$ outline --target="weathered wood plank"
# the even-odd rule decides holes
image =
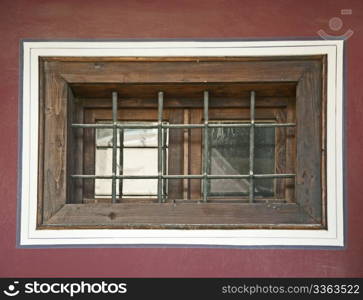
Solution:
[[[37,225],[42,224],[43,220],[43,214],[44,192],[44,133],[44,120],[45,112],[44,108],[45,102],[45,84],[44,67],[44,63],[41,59],[39,62],[39,129],[38,133],[39,137],[38,152],[38,186],[37,190],[38,194],[37,209]]]
[[[250,225],[257,224],[270,226],[275,224],[279,225],[310,224],[316,224],[312,218],[302,212],[298,205],[294,204],[219,204],[203,203],[197,204],[179,203],[175,205],[170,203],[153,203],[133,204],[129,203],[117,204],[110,204],[100,203],[98,204],[67,204],[55,215],[46,223],[49,225],[58,225],[71,224],[75,226],[80,226],[84,225],[91,226],[137,226],[142,225],[146,226],[159,225],[173,225],[187,224],[188,226],[207,225]]]
[[[322,179],[322,223],[325,228],[327,225],[327,157],[326,153],[327,141],[327,66],[327,55],[324,55],[322,59],[321,77],[322,81],[322,106],[321,129],[321,133],[322,137],[321,141],[322,145],[322,157],[321,161]]]
[[[244,96],[233,98],[220,97],[218,95],[210,99],[210,108],[248,108],[250,104],[250,98]],[[203,108],[203,101],[201,97],[197,99],[185,98],[181,97],[175,98],[170,98],[168,95],[164,100],[164,108]],[[118,102],[118,106],[120,109],[127,108],[138,108],[142,107],[147,108],[157,108],[157,103],[155,103],[155,94],[154,97],[148,98],[126,98],[121,96]],[[285,107],[292,101],[290,97],[282,97],[256,97],[256,107],[267,107],[276,108]],[[82,101],[85,108],[111,108],[110,98],[81,98]]]
[[[286,168],[285,173],[296,173],[296,127],[290,127],[286,129]],[[295,202],[295,178],[287,178],[285,186],[285,198],[287,202]],[[293,101],[288,101],[287,112],[287,121],[288,123],[292,122],[296,122],[296,102],[294,98]]]
[[[184,156],[184,129],[169,129],[169,136],[168,159],[168,175],[178,175],[183,174]],[[179,179],[175,180],[168,180],[168,200],[179,199],[183,197],[183,180]],[[183,110],[179,109],[169,109],[169,120],[170,124],[183,124]]]
[[[67,124],[68,128],[68,138],[67,169],[68,184],[67,185],[67,203],[82,203],[83,197],[83,179],[72,179],[70,175],[75,174],[82,174],[83,170],[83,136],[84,130],[80,128],[72,128],[70,123],[83,123],[84,121],[83,106],[79,102],[78,98],[75,98],[70,88],[68,88],[68,120]]]
[[[58,62],[48,62],[48,67],[53,69],[58,69],[66,81],[70,83],[169,83],[232,82],[295,82],[299,80],[301,73],[313,62],[307,61],[267,61],[245,62],[230,62],[225,62],[104,62],[101,66],[93,63],[79,62],[65,62],[61,64]]]
[[[296,82],[281,82],[251,83],[231,82],[229,83],[199,83],[175,84],[171,83],[163,84],[148,84],[142,83],[138,84],[90,83],[71,84],[71,87],[76,97],[93,98],[109,98],[113,90],[117,92],[123,98],[154,98],[159,91],[163,91],[165,95],[165,100],[170,98],[195,99],[201,99],[205,89],[207,88],[212,98],[216,97],[225,98],[239,98],[244,97],[248,99],[250,90],[254,90],[261,97],[294,97],[296,92]]]
[[[321,141],[321,121],[322,99],[321,72],[321,68],[315,68],[306,72],[298,83],[297,88],[296,115],[297,125],[297,165],[296,188],[296,201],[302,208],[319,222],[321,222],[322,216],[322,192],[321,169],[322,146]]]
[[[287,128],[275,128],[275,173],[287,173],[286,170],[286,134]],[[276,197],[281,199],[285,199],[286,179],[275,179],[275,187]],[[276,110],[276,119],[277,123],[286,123],[286,110],[279,109],[281,110]]]
[[[45,221],[64,205],[66,198],[66,194],[67,174],[66,170],[67,150],[66,152],[67,144],[67,84],[57,75],[53,73],[48,73],[45,77],[44,130],[44,166],[43,221]]]
[[[131,62],[144,61],[163,62],[167,61],[174,62],[181,62],[183,61],[196,62],[219,61],[217,62],[226,61],[261,61],[294,60],[292,61],[301,60],[320,60],[322,56],[320,55],[310,55],[308,56],[279,56],[257,57],[242,57],[238,56],[214,57],[192,56],[194,57],[186,56],[154,57],[125,56],[113,57],[83,57],[75,56],[77,57],[66,56],[68,57],[63,56],[43,57],[42,59],[45,61],[74,62],[92,62],[96,64],[100,62],[107,62],[126,61]]]
[[[227,108],[221,109],[211,108],[209,111],[209,120],[211,121],[226,120],[224,121],[231,120],[235,121],[238,120],[243,120],[250,121],[250,113],[249,108]],[[282,110],[280,109],[271,107],[269,108],[266,107],[262,108],[256,108],[256,115],[255,117],[256,121],[267,120],[277,120],[277,114]]]
[[[189,149],[190,157],[189,166],[190,174],[195,175],[202,174],[202,129],[192,129],[189,136],[190,142]],[[201,199],[201,179],[192,179],[188,180],[189,190],[189,195],[190,199]],[[190,115],[190,122],[193,124],[202,124],[203,112],[202,108],[192,109]]]
[[[96,130],[92,128],[85,129],[81,129],[83,132],[83,170],[82,174],[89,175],[95,175],[95,136]],[[95,184],[95,180],[91,179],[83,180],[83,198],[94,198]],[[95,118],[93,110],[84,110],[84,123],[95,123]],[[109,119],[111,119],[111,111],[109,111]],[[82,157],[79,158],[82,159]]]

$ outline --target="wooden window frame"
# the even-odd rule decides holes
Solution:
[[[320,169],[320,165],[325,165],[325,153],[320,151],[322,137],[326,135],[323,125],[325,100],[322,96],[324,81],[322,74],[325,67],[325,56],[311,58],[301,57],[262,58],[253,61],[245,58],[224,58],[212,57],[205,59],[199,57],[150,60],[144,57],[142,62],[136,62],[132,59],[121,61],[104,61],[101,71],[94,66],[100,63],[97,59],[84,61],[80,58],[70,61],[54,58],[41,58],[40,72],[44,74],[44,97],[40,99],[46,112],[43,122],[44,138],[38,153],[45,152],[43,169],[39,167],[39,194],[43,193],[43,198],[39,198],[40,207],[38,226],[42,228],[76,227],[87,228],[109,227],[114,228],[207,228],[278,228],[295,229],[312,228],[319,229],[325,227],[325,214],[324,169]],[[113,77],[119,76],[124,78],[120,88],[127,91],[133,88],[127,85],[138,83],[140,89],[147,89],[143,85],[149,81],[160,85],[173,84],[183,84],[181,88],[185,90],[190,85],[183,83],[187,80],[200,84],[214,80],[221,85],[235,84],[242,81],[241,75],[248,83],[254,72],[253,80],[260,84],[256,92],[267,93],[264,82],[266,74],[270,73],[270,81],[280,84],[287,82],[296,83],[296,146],[298,159],[296,163],[296,203],[276,204],[272,207],[268,204],[223,204],[207,203],[199,204],[184,203],[176,205],[161,205],[150,203],[121,203],[117,205],[104,203],[92,204],[68,203],[67,184],[71,184],[72,164],[69,160],[69,153],[73,144],[70,137],[73,133],[69,119],[73,111],[71,107],[74,101],[71,90],[74,83],[81,89],[100,90],[107,94],[108,84],[115,84]],[[248,116],[249,111],[233,108],[225,108],[233,118]],[[210,111],[210,119],[217,119],[223,111],[219,109]],[[125,120],[135,115],[134,111],[120,109],[121,116],[126,113]],[[192,174],[201,174],[200,160],[196,164]],[[84,113],[85,123],[94,123],[96,117],[89,117]],[[58,150],[62,154],[52,151],[54,138],[58,141]],[[94,152],[92,139],[91,144],[82,148],[86,152]],[[267,116],[274,115],[273,108],[262,108]],[[111,117],[111,110],[104,110],[102,119]],[[157,111],[153,112],[147,119],[156,121]],[[200,109],[199,119],[195,120],[197,125],[203,122]],[[192,157],[198,157],[198,153],[192,149]],[[164,72],[171,72],[166,82]],[[205,83],[206,90],[213,87]],[[195,130],[198,134],[201,139],[201,130]],[[94,175],[94,170],[90,169],[90,175]],[[42,179],[46,173],[47,181]],[[137,78],[129,78],[130,74]],[[143,106],[141,98],[139,106]],[[246,90],[251,89],[247,84]],[[202,144],[193,142],[198,146]],[[304,146],[311,143],[309,147]]]
[[[287,221],[286,225],[279,223],[257,222],[251,217],[251,212],[260,210],[259,215],[263,220],[274,214],[280,215],[287,206],[281,207],[256,207],[249,205],[236,219],[241,221],[236,223],[228,212],[221,210],[222,215],[227,217],[213,226],[207,222],[207,227],[184,224],[180,226],[153,226],[149,228],[196,228],[213,229],[232,228],[239,229],[246,228],[261,229],[265,228],[288,229],[297,229],[310,232],[328,232],[331,228],[327,222],[326,152],[327,104],[326,105],[328,83],[326,78],[329,52],[327,48],[325,53],[309,55],[246,57],[242,56],[214,57],[193,56],[189,57],[134,57],[130,56],[118,57],[74,57],[56,56],[46,57],[38,53],[39,75],[39,140],[37,210],[35,231],[45,233],[57,229],[69,229],[69,225],[75,229],[92,228],[96,230],[104,228],[141,228],[114,223],[114,216],[122,214],[123,208],[112,207],[106,208],[98,205],[78,207],[67,203],[68,170],[67,165],[67,137],[71,136],[68,122],[72,96],[70,85],[75,84],[90,84],[151,83],[216,82],[296,82],[296,100],[297,146],[296,186],[297,200],[301,208],[309,211],[309,215],[314,221],[309,223],[304,220],[301,225]],[[92,218],[92,224],[88,223],[77,225],[72,220],[79,218]],[[162,209],[156,208],[161,213],[167,215],[175,208],[165,205]],[[185,207],[170,217],[190,212],[190,207]],[[342,244],[341,233],[338,238],[333,239],[335,243]],[[217,75],[215,71],[222,66],[225,72]],[[308,121],[312,126],[303,126]],[[233,208],[241,213],[240,207]],[[293,212],[286,212],[290,217]],[[341,46],[338,42],[334,47]],[[151,215],[156,211],[152,208]]]

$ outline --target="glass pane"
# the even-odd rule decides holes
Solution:
[[[113,133],[113,129],[105,128],[100,128],[96,129],[96,145],[99,146],[106,147],[104,146],[112,147],[113,143],[112,144]],[[119,136],[120,130],[117,130],[118,134],[117,135],[117,144],[119,147],[120,143],[120,138]],[[98,122],[98,124],[101,124],[108,123],[110,122]]]
[[[99,146],[112,146],[112,138],[113,134],[112,133],[112,129],[105,129],[101,128],[103,129],[97,129],[96,132],[96,145]]]
[[[124,168],[123,173],[125,175],[157,175],[157,171],[158,153],[157,149],[153,149],[133,148],[129,149],[125,148],[123,151]],[[130,195],[157,195],[157,179],[134,179],[136,180],[125,179],[123,182],[123,194]]]
[[[124,146],[131,147],[148,147],[152,146],[157,147],[158,143],[158,130],[156,129],[124,129]],[[128,122],[128,124],[151,125],[157,125],[157,123],[148,122],[142,123],[136,123]]]
[[[254,174],[271,174],[275,173],[275,128],[255,128],[255,149]],[[269,197],[274,196],[275,179],[260,179],[255,181],[255,196],[264,196]]]
[[[210,172],[214,175],[231,175],[248,174],[249,170],[249,128],[212,128],[210,131],[210,147],[209,151],[210,155]],[[243,179],[235,180],[227,179],[222,179],[218,180],[210,180],[210,194],[215,196],[222,195],[247,194],[249,189],[249,179]]]
[[[249,128],[210,128],[210,135],[209,151],[210,155],[210,173],[214,175],[245,175],[249,174]],[[255,174],[274,173],[275,167],[275,132],[274,128],[255,128],[255,165],[254,170]],[[248,195],[249,189],[249,179],[220,179],[220,180],[210,180],[210,196],[221,196],[225,195],[236,196]],[[273,196],[274,192],[273,179],[264,179],[255,184],[255,196]]]
[[[100,148],[102,149],[96,147],[96,155],[95,160],[96,158],[95,175],[112,175],[112,148]],[[112,188],[112,179],[95,179],[95,198],[111,198]],[[119,150],[117,150],[117,173],[119,170]],[[118,195],[119,188],[119,184],[117,179],[116,181],[116,192]]]

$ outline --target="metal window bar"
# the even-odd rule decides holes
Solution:
[[[161,90],[158,94],[158,199],[159,203],[164,202],[163,191],[163,177],[162,179],[163,173],[163,134],[162,130],[163,112],[163,100],[164,94]]]
[[[124,194],[126,193],[121,194],[117,193],[116,196],[119,197],[139,197],[143,196],[148,197],[154,197],[157,195],[155,194]],[[97,196],[104,197],[102,196],[108,197],[112,195],[109,194],[97,194]]]
[[[253,178],[259,179],[272,178],[292,178],[297,175],[292,173],[290,174],[253,174]],[[247,179],[251,177],[251,175],[206,175],[207,179]],[[203,179],[205,176],[201,174],[197,175],[162,175],[161,178],[164,179]],[[115,178],[118,179],[157,179],[160,177],[157,175],[116,175]],[[70,176],[73,178],[88,179],[111,179],[114,177],[111,175],[92,175],[74,174]]]
[[[220,128],[225,127],[234,128],[251,127],[251,123],[231,123],[227,124],[219,123],[207,124],[207,128]],[[160,128],[173,128],[188,129],[205,128],[205,124],[162,124]],[[144,124],[146,125],[128,124],[118,124],[117,127],[119,129],[157,129],[160,127],[157,125],[150,125]],[[114,128],[112,124],[103,124],[97,123],[99,124],[72,124],[71,127],[76,128],[95,128],[110,129]],[[253,127],[295,127],[297,123],[255,123]]]
[[[112,146],[113,144],[112,153],[112,203],[116,203],[116,186],[117,158],[117,114],[118,108],[117,106],[118,96],[117,92],[113,92],[112,95],[112,120],[113,124],[112,131],[113,129]]]
[[[120,141],[119,160],[119,174],[122,175],[124,171],[123,168],[124,146],[124,129],[120,129],[119,137]],[[121,180],[119,180],[119,195],[115,195],[121,200],[123,193],[123,181]]]
[[[112,92],[112,124],[71,124],[71,128],[104,128],[113,129],[112,158],[112,175],[94,175],[72,174],[70,178],[89,179],[112,179],[112,203],[116,203],[116,180],[131,179],[158,179],[158,202],[165,202],[165,197],[166,193],[163,188],[167,179],[203,179],[203,201],[207,203],[208,197],[208,184],[210,179],[249,179],[251,183],[249,193],[250,202],[254,202],[254,179],[265,178],[294,178],[297,174],[254,174],[254,130],[258,127],[295,127],[297,123],[255,123],[255,92],[251,91],[250,106],[250,123],[228,123],[230,124],[217,123],[209,124],[208,120],[209,98],[208,90],[204,92],[204,124],[167,124],[162,122],[163,110],[163,101],[164,95],[161,90],[158,94],[158,125],[120,124],[117,121],[117,106],[118,96],[117,92]],[[208,174],[208,128],[221,128],[224,127],[236,128],[245,127],[250,127],[250,170],[249,174],[241,175],[214,175]],[[117,145],[117,129],[158,129],[158,175],[123,175],[122,172],[118,175],[116,174],[117,170],[117,148],[122,148]],[[166,162],[163,163],[163,159],[166,155],[165,137],[163,137],[164,130],[170,128],[184,128],[189,129],[198,128],[202,128],[204,132],[204,144],[203,159],[204,165],[203,170],[203,174],[195,175],[166,175]]]
[[[208,137],[209,137],[208,131],[209,107],[209,93],[208,91],[204,91],[204,128],[203,132],[204,136],[204,141],[203,162],[203,202],[207,202],[208,198],[208,182],[209,184],[208,175],[209,164],[208,155],[208,145],[209,141]]]
[[[167,155],[167,151],[168,145],[167,143],[168,129],[164,128],[162,128],[162,172],[163,177],[167,172],[167,162],[168,164]],[[165,202],[168,194],[167,187],[167,179],[166,179],[162,177],[163,195],[163,202]]]
[[[117,146],[118,149],[141,149],[139,148],[146,149],[158,149],[158,146],[141,146]],[[108,149],[113,148],[113,146],[99,145],[97,145],[96,148],[99,149]],[[164,148],[164,149],[168,147],[166,146],[162,147]]]
[[[250,182],[249,191],[249,202],[252,203],[254,202],[254,176],[253,178],[254,172],[254,154],[255,132],[255,91],[251,91],[250,98],[250,125],[251,123],[250,130],[250,134],[249,139],[250,137],[249,154],[249,173],[250,177],[249,182]]]

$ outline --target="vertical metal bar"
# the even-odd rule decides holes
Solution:
[[[250,137],[249,158],[249,173],[250,177],[249,182],[250,182],[249,191],[249,202],[252,203],[254,202],[254,177],[253,179],[254,171],[254,159],[255,153],[254,155],[255,135],[255,91],[251,91],[250,96],[250,120],[251,124],[250,129]]]
[[[186,128],[184,129],[183,158],[183,174],[189,174],[190,157],[189,153],[190,139],[191,130]],[[183,179],[183,199],[190,199],[190,190],[191,180],[189,179]],[[183,124],[190,124],[190,109],[183,109]]]
[[[208,195],[208,186],[209,182],[207,177],[209,166],[208,167],[209,162],[208,155],[208,143],[209,145],[208,136],[208,122],[209,116],[208,118],[209,102],[209,93],[208,91],[204,91],[204,131],[204,142],[203,161],[203,165],[204,169],[203,172],[203,202],[207,202],[208,198],[207,193]]]
[[[162,172],[163,172],[162,168],[163,160],[162,139],[163,139],[162,134],[162,129],[163,109],[163,98],[164,94],[161,90],[158,94],[158,200],[159,202],[163,202],[163,195],[162,188],[163,190]]]
[[[124,129],[120,129],[119,138],[120,138],[119,159],[119,174],[122,175],[123,175],[123,160],[124,152],[123,154],[124,146]],[[119,198],[121,201],[123,194],[123,180],[121,179],[119,179]]]
[[[163,150],[163,161],[162,159],[163,164],[162,171],[162,175],[166,175],[167,173],[167,162],[168,164],[166,151],[167,147],[167,134],[168,130],[167,128],[163,128],[162,130],[163,140],[162,144]],[[162,187],[163,185],[163,202],[165,202],[165,198],[167,194],[167,179],[163,178],[162,181],[163,179]]]
[[[118,110],[117,106],[118,96],[117,92],[113,92],[112,95],[112,115],[113,131],[112,146],[113,144],[112,151],[112,203],[116,203],[116,182],[117,162],[117,110]]]

